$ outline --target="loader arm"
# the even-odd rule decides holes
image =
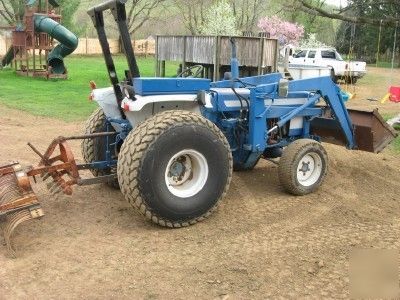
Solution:
[[[386,122],[379,113],[377,109],[373,111],[364,111],[347,109],[342,98],[339,87],[333,83],[330,77],[311,78],[313,79],[298,80],[289,82],[289,89],[291,92],[305,90],[318,92],[325,100],[328,106],[323,116],[314,118],[311,123],[311,128],[312,134],[321,137],[323,141],[336,144],[345,145],[348,149],[365,151],[367,152],[378,153],[385,149],[398,135],[396,131],[389,125]]]
[[[342,98],[340,90],[337,85],[333,83],[331,77],[318,77],[320,78],[315,78],[292,81],[289,82],[289,92],[304,91],[314,91],[320,94],[324,99],[330,108],[336,121],[337,121],[340,128],[346,140],[346,144],[347,148],[352,149],[356,149],[357,147],[354,136],[353,126],[351,118],[349,114]]]

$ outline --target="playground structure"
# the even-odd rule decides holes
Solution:
[[[17,74],[25,76],[53,78],[59,78],[66,79],[68,74],[67,69],[64,64],[64,57],[72,53],[78,47],[78,38],[70,31],[60,24],[61,20],[61,16],[59,12],[59,4],[54,0],[30,0],[25,7],[25,12],[23,24],[18,24],[12,31],[12,45],[2,59],[0,67],[4,67],[13,63]],[[57,40],[59,44],[54,47],[54,40]]]
[[[391,86],[389,89],[389,91],[381,101],[382,104],[389,100],[392,102],[396,103],[400,103],[400,87],[398,86]]]

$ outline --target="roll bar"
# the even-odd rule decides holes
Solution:
[[[88,12],[92,10],[96,11],[97,12],[102,12],[109,9],[113,9],[114,8],[116,4],[124,4],[128,1],[126,0],[110,0],[103,2],[103,3],[93,7],[88,10]]]
[[[109,0],[105,2],[89,9],[87,12],[91,18],[96,29],[110,79],[113,86],[119,107],[121,110],[121,103],[124,97],[122,93],[116,71],[114,62],[111,54],[107,37],[104,26],[104,20],[103,11],[110,10],[118,26],[122,43],[129,68],[129,71],[125,73],[130,85],[131,85],[132,78],[140,77],[140,73],[137,64],[127,24],[125,4],[128,0]]]

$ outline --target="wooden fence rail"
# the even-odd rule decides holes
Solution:
[[[96,55],[102,53],[100,44],[97,38],[80,38],[79,43],[77,48],[73,54],[78,55]],[[133,43],[135,54],[139,55],[150,56],[155,55],[155,41],[152,39],[145,40],[133,40],[132,45]],[[10,38],[0,35],[0,56],[3,56],[11,45],[11,36]],[[109,39],[109,42],[111,53],[120,53],[121,49],[120,44],[118,39]]]

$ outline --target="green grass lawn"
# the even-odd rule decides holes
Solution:
[[[392,63],[390,62],[378,62],[378,66],[377,67],[382,68],[392,68]],[[394,68],[399,68],[399,65],[397,61],[396,61],[394,65]],[[368,66],[372,67],[376,67],[376,66],[376,64],[368,64]]]
[[[67,121],[77,121],[86,119],[89,114],[97,107],[96,103],[88,101],[88,97],[90,92],[89,81],[94,80],[98,87],[107,87],[111,85],[108,76],[104,61],[102,56],[85,57],[81,56],[72,56],[65,59],[65,63],[69,72],[67,80],[47,80],[43,78],[29,78],[16,75],[13,69],[8,68],[0,71],[0,103],[12,108],[16,108],[37,115],[58,118]],[[138,63],[142,76],[146,77],[150,77],[154,76],[155,66],[155,62],[153,58],[138,58]],[[116,56],[114,57],[117,70],[119,74],[119,79],[122,80],[124,71],[127,67],[125,56]],[[167,76],[172,76],[176,74],[177,64],[167,63]]]
[[[391,144],[389,147],[396,153],[400,154],[400,134]],[[387,121],[392,118],[396,116],[396,114],[384,114],[382,115],[385,120],[386,121]],[[397,130],[399,133],[400,131],[400,126],[394,126],[395,130]]]

